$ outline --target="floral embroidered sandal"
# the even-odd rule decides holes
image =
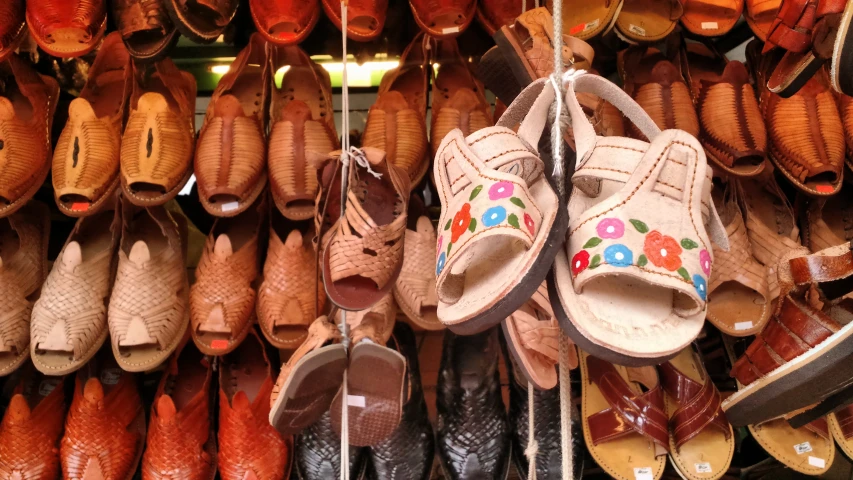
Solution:
[[[581,73],[569,82],[566,100],[576,138],[578,167],[572,178],[574,188],[568,207],[570,222],[566,251],[557,256],[549,292],[554,310],[563,329],[580,348],[612,363],[631,366],[656,365],[672,357],[696,338],[705,320],[707,290],[713,256],[712,240],[724,250],[728,250],[728,240],[710,197],[711,173],[703,149],[695,137],[678,130],[660,131],[648,115],[625,93],[601,77]],[[594,93],[620,109],[651,142],[615,137],[598,137],[577,101],[576,93]]]
[[[457,334],[468,335],[483,331],[499,323],[528,301],[545,277],[564,237],[567,224],[566,212],[544,173],[544,164],[535,148],[545,125],[548,110],[555,96],[552,84],[541,78],[526,88],[508,108],[495,127],[479,130],[466,138],[458,128],[446,135],[436,154],[434,174],[442,206],[436,251],[437,261],[436,270],[439,319]],[[520,123],[517,133],[510,129]]]

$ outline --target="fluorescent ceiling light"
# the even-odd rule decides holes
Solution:
[[[354,62],[347,63],[347,73],[349,86],[354,87],[371,87],[374,74],[384,74],[384,72],[399,66],[399,61],[394,60],[392,61],[385,60],[383,61],[369,61],[360,65]],[[343,62],[319,62],[319,65],[325,69],[331,76],[342,76],[344,67]],[[211,73],[219,75],[225,75],[230,69],[230,65],[221,64],[212,66],[209,69]],[[283,66],[276,73],[276,78],[279,82],[281,77],[289,70],[290,66]]]

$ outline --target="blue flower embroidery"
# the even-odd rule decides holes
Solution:
[[[619,244],[614,244],[606,248],[604,252],[604,259],[607,264],[617,267],[627,267],[633,264],[633,255],[630,249],[628,249],[625,245]]]
[[[440,275],[445,265],[446,260],[446,256],[445,252],[442,252],[439,257],[437,261],[436,274],[436,276]]]
[[[706,300],[707,292],[707,287],[706,280],[702,276],[698,274],[694,274],[692,278],[693,280],[694,286],[699,296],[703,301]]]
[[[486,210],[481,219],[484,226],[487,227],[491,227],[499,224],[505,220],[507,215],[506,209],[501,206],[495,206]]]

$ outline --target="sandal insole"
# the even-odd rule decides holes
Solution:
[[[673,20],[673,2],[669,0],[625,0],[623,8],[620,13],[617,22],[623,33],[629,33],[635,36],[650,40],[660,39],[673,30],[678,20]]]

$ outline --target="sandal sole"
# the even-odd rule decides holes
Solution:
[[[853,22],[853,5],[848,1],[842,16],[833,51],[830,72],[830,79],[832,88],[839,92],[849,95],[853,95],[853,77],[850,73],[853,68],[853,34],[850,33],[851,22]]]

